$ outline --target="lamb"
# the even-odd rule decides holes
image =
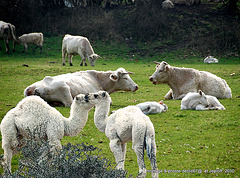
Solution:
[[[137,155],[137,159],[139,167],[139,173],[138,177],[145,177],[147,173],[145,166],[144,159],[144,150],[146,147],[148,157],[150,160],[152,168],[152,177],[158,177],[158,173],[156,161],[156,151],[155,134],[154,127],[149,117],[144,114],[137,106],[130,106],[120,109],[116,111],[108,117],[110,106],[111,98],[107,92],[103,92],[102,95],[101,101],[95,104],[94,121],[96,126],[100,132],[104,132],[107,137],[110,141],[109,146],[114,155],[117,164],[116,169],[124,169],[124,165],[126,152],[126,144],[132,139],[132,147]]]
[[[181,110],[193,109],[194,110],[225,110],[225,107],[220,103],[216,97],[208,95],[205,95],[200,89],[198,93],[192,92],[190,92],[182,99],[181,104]]]
[[[60,140],[65,136],[74,136],[78,134],[86,124],[88,117],[88,113],[94,105],[93,106],[92,101],[99,99],[99,93],[92,93],[90,94],[80,94],[75,97],[72,106],[71,104],[70,117],[66,119],[61,113],[54,108],[50,106],[42,99],[38,96],[31,96],[27,97],[20,101],[16,107],[8,112],[3,119],[0,126],[1,130],[2,138],[2,147],[4,151],[4,161],[3,165],[5,170],[11,170],[11,164],[12,156],[17,153],[18,148],[24,145],[24,140],[29,139],[29,134],[35,135],[36,140],[41,139],[49,142],[49,144],[51,147],[52,151],[59,151],[62,147]],[[37,128],[41,130],[39,134],[34,134],[34,130]],[[93,102],[97,104],[97,101]]]
[[[20,42],[23,46],[24,44],[24,47],[27,54],[28,50],[28,44],[34,44],[36,45],[35,50],[38,47],[40,47],[40,53],[42,52],[43,40],[43,34],[41,33],[28,33],[30,34],[25,34],[19,37]]]
[[[161,102],[146,102],[137,104],[136,106],[140,108],[143,113],[147,115],[150,114],[154,114],[159,113],[166,112],[168,108],[167,105],[163,103],[163,100],[159,101]]]

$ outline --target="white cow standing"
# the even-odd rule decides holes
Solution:
[[[182,68],[174,67],[170,66],[166,61],[160,62],[162,63],[157,62],[156,70],[149,79],[149,80],[153,82],[153,84],[168,84],[171,88],[169,92],[165,95],[165,99],[182,99],[187,93],[192,92],[197,92],[201,89],[205,94],[217,97],[218,98],[231,98],[232,96],[231,90],[225,80],[211,73],[204,71],[199,71],[195,69],[187,68]]]
[[[72,73],[64,74],[52,77],[48,76],[42,80],[32,84],[25,89],[24,94],[26,96],[35,95],[39,96],[48,102],[59,102],[63,103],[65,107],[70,107],[73,101],[73,98],[79,94],[84,94],[97,92],[101,90],[107,91],[110,94],[114,93],[114,92],[123,90],[124,91],[135,91],[138,89],[138,85],[130,78],[129,74],[134,74],[127,71],[123,68],[120,68],[115,71],[105,71],[107,72],[101,71],[91,70],[83,71]]]
[[[100,56],[94,53],[94,51],[89,41],[86,37],[78,36],[73,36],[68,34],[64,36],[62,43],[62,52],[63,66],[65,66],[65,58],[67,53],[68,53],[70,65],[70,66],[74,65],[72,63],[72,57],[75,55],[80,55],[82,59],[80,65],[81,66],[82,66],[84,61],[85,66],[87,66],[86,59],[87,58],[88,58],[90,65],[93,66],[95,65],[95,62]]]

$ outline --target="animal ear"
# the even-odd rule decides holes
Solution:
[[[111,73],[110,78],[112,81],[117,81],[118,79],[118,75],[114,74],[112,74]]]
[[[200,89],[198,93],[199,93],[202,97],[203,93]]]
[[[160,103],[159,104],[163,105],[163,100],[162,100],[158,102]]]

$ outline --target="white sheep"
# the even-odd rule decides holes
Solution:
[[[220,103],[216,97],[208,95],[205,95],[200,89],[198,93],[192,92],[190,92],[182,99],[181,104],[181,110],[193,109],[194,110],[225,110],[225,107]]]
[[[163,100],[159,101],[161,102],[145,102],[137,104],[136,106],[140,108],[144,114],[148,115],[149,114],[154,114],[159,113],[166,112],[168,108],[166,104],[163,103]]]
[[[156,161],[156,151],[155,134],[154,127],[149,117],[144,114],[137,106],[130,106],[120,109],[116,111],[108,117],[110,106],[111,98],[107,92],[102,92],[102,97],[100,102],[96,102],[95,106],[94,121],[96,126],[100,132],[104,132],[110,141],[109,146],[114,155],[117,164],[116,169],[124,169],[124,165],[126,153],[126,147],[128,142],[132,139],[132,147],[135,152],[137,156],[137,160],[139,167],[139,173],[138,177],[145,177],[147,173],[145,166],[144,159],[144,149],[146,149],[148,157],[150,160],[152,168],[152,177],[158,177],[158,173]]]
[[[36,45],[35,50],[38,47],[40,47],[40,53],[42,52],[43,40],[43,34],[41,33],[28,33],[30,34],[25,34],[19,37],[20,42],[23,46],[24,44],[24,47],[27,54],[28,50],[28,44],[32,44]]]
[[[12,156],[17,153],[18,148],[24,144],[24,140],[29,139],[29,134],[35,135],[36,139],[42,139],[48,141],[54,152],[62,148],[60,141],[64,136],[74,136],[78,134],[82,129],[85,125],[88,118],[88,113],[93,106],[92,101],[99,99],[99,93],[86,94],[88,95],[82,94],[76,96],[71,106],[70,117],[66,118],[58,111],[54,108],[50,106],[42,99],[38,96],[31,96],[27,97],[20,101],[16,107],[8,112],[3,119],[1,123],[2,145],[4,152],[4,169],[7,170],[7,169],[11,171],[11,164]],[[40,133],[34,133],[37,128],[40,130]]]

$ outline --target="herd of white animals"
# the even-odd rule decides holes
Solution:
[[[25,98],[17,104],[17,106],[8,112],[2,120],[1,125],[2,143],[2,147],[4,151],[4,170],[11,170],[11,164],[12,156],[17,153],[18,149],[24,145],[24,140],[29,139],[29,135],[34,134],[35,128],[41,128],[41,133],[37,135],[38,139],[42,139],[48,141],[53,151],[59,151],[62,147],[60,140],[65,136],[73,136],[78,135],[85,125],[88,119],[88,113],[95,106],[94,118],[94,122],[98,130],[104,133],[110,141],[109,146],[114,155],[117,165],[116,169],[124,169],[124,164],[126,153],[126,144],[132,139],[132,147],[136,154],[139,167],[139,177],[145,177],[147,173],[144,161],[144,150],[145,148],[152,167],[152,177],[158,177],[158,173],[156,161],[156,152],[155,133],[153,124],[147,115],[165,112],[168,110],[168,106],[162,102],[149,101],[133,106],[128,106],[118,110],[109,115],[110,107],[112,102],[110,94],[119,91],[134,91],[138,90],[138,85],[130,78],[129,74],[134,74],[122,68],[120,68],[115,71],[103,71],[89,70],[55,76],[46,76],[43,80],[38,81],[27,87],[24,91]],[[196,110],[225,110],[225,107],[216,99],[231,98],[232,96],[231,90],[225,80],[211,73],[190,68],[183,68],[173,67],[164,61],[160,63],[156,62],[156,71],[150,76],[149,80],[154,84],[168,84],[171,90],[165,95],[165,99],[181,99],[181,110],[191,109]],[[84,37],[78,36],[65,35],[63,39],[62,49],[63,65],[65,65],[65,55],[69,54],[70,66],[73,55],[80,55],[82,59],[81,65],[86,64],[87,57],[92,67],[99,56],[94,52],[88,39]],[[34,43],[30,39],[34,40],[37,45],[42,47],[43,37],[42,33],[33,33],[28,35],[24,35],[19,38],[27,51],[27,44]],[[53,107],[48,104],[61,104],[67,107],[71,107],[70,112],[70,117],[66,118],[58,111]],[[12,35],[14,28],[0,21],[0,30],[8,28],[7,32],[11,32],[6,36]],[[205,61],[214,61],[215,58],[208,56]],[[4,36],[6,32],[3,30],[0,34]]]

